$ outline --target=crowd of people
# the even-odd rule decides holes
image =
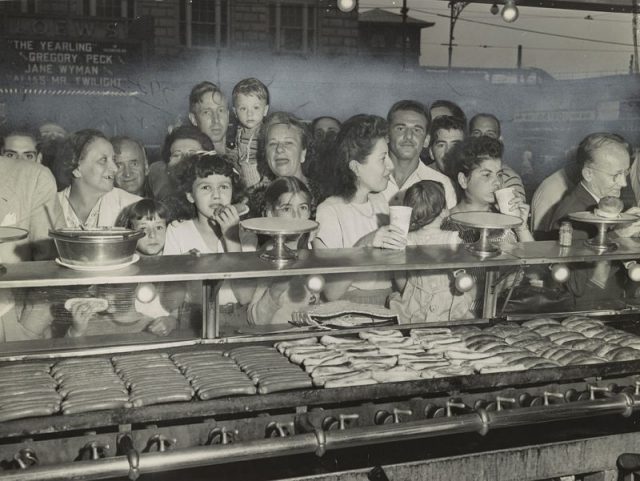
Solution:
[[[509,211],[523,220],[519,228],[492,232],[491,242],[517,242],[557,238],[560,222],[573,212],[593,209],[604,196],[621,197],[628,208],[638,209],[640,180],[629,143],[615,133],[599,132],[588,135],[575,150],[574,157],[540,184],[530,199],[519,174],[503,161],[504,148],[500,120],[490,112],[478,112],[469,119],[455,103],[440,99],[427,106],[416,100],[400,100],[391,106],[385,118],[361,113],[343,121],[326,115],[307,122],[290,113],[272,110],[268,88],[255,77],[238,81],[229,100],[216,84],[206,81],[193,86],[189,98],[187,124],[175,127],[166,135],[159,160],[150,164],[143,143],[129,136],[109,137],[91,128],[69,133],[58,125],[44,124],[38,134],[18,128],[3,135],[0,153],[0,225],[22,227],[29,231],[28,239],[0,245],[0,261],[7,263],[55,258],[55,250],[47,236],[49,228],[126,227],[145,231],[137,247],[140,256],[211,254],[251,251],[261,247],[258,240],[240,229],[240,217],[270,216],[317,220],[319,227],[305,247],[316,249],[362,247],[401,249],[408,245],[475,243],[479,231],[451,222],[451,212],[498,212],[495,191],[510,186],[514,192]],[[453,272],[415,271],[327,276],[322,295],[324,301],[344,300],[390,307],[403,322],[426,322],[479,317],[483,279],[476,273],[476,289],[458,293]],[[247,324],[283,323],[290,319],[291,312],[318,300],[301,278],[228,282],[219,290],[222,304],[244,306]],[[0,301],[0,341],[35,339],[51,336],[51,317],[34,297],[3,292]],[[603,298],[628,288],[610,263],[600,262],[575,269],[566,288],[575,300]],[[150,320],[137,327],[163,336],[175,329],[175,302],[149,314]],[[91,332],[88,320],[99,314],[80,302],[71,312],[72,321],[63,336],[81,336]],[[409,233],[389,223],[389,206],[412,206]],[[613,235],[632,237],[639,230],[635,224],[618,229]],[[577,238],[594,235],[586,225],[576,228]]]

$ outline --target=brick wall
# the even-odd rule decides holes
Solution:
[[[335,8],[328,8],[320,10],[319,22],[318,53],[324,55],[348,55],[357,53],[358,39],[358,29],[357,14],[356,10],[350,13],[344,13]]]
[[[167,0],[160,2],[153,0],[138,0],[137,5],[137,15],[142,16],[149,16],[153,17],[154,21],[155,36],[151,53],[157,56],[174,55],[181,50],[179,32],[179,0]]]
[[[264,1],[258,3],[254,0],[236,0],[231,2],[231,41],[233,48],[237,49],[266,50],[269,48],[268,25],[268,12],[269,6],[268,2]]]

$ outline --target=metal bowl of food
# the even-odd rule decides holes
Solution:
[[[123,228],[111,227],[113,228],[80,229],[64,228],[49,231],[49,235],[54,239],[60,262],[64,265],[84,267],[98,267],[122,265],[131,262],[135,253],[138,239],[144,236],[144,232]]]

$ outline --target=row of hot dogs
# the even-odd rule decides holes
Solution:
[[[226,351],[214,350],[168,353],[142,353],[100,357],[64,359],[53,364],[48,362],[9,363],[0,367],[0,422],[34,416],[45,416],[57,413],[70,414],[108,409],[130,408],[162,403],[191,401],[195,395],[201,400],[240,395],[263,394],[315,386],[329,388],[485,373],[640,359],[640,337],[613,328],[598,320],[581,317],[571,317],[563,321],[541,318],[519,324],[505,323],[481,329],[472,325],[450,328],[414,328],[405,335],[399,330],[363,330],[356,336],[324,336],[277,342],[275,346],[247,345]]]
[[[473,374],[499,372],[634,360],[640,359],[640,337],[608,326],[600,320],[574,316],[561,321],[541,318],[528,321],[520,325],[513,323],[498,324],[484,329],[474,326],[464,326],[456,328],[436,328],[414,329],[406,337],[398,330],[362,331],[358,338],[326,336],[279,343],[277,347],[293,362],[301,365],[311,376],[316,386],[337,387]]]

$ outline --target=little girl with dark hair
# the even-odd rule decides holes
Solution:
[[[411,271],[401,274],[396,274],[396,283],[402,290],[402,294],[395,293],[390,296],[389,308],[398,315],[401,323],[441,322],[456,319],[469,319],[474,317],[470,310],[474,297],[470,292],[462,293],[456,291],[454,273],[429,270],[423,271]],[[423,180],[410,187],[406,192],[403,205],[413,207],[407,245],[426,245],[443,244],[454,248],[462,242],[456,232],[441,231],[440,226],[442,220],[448,216],[445,194],[442,184],[434,181]]]
[[[190,156],[177,166],[176,176],[179,181],[181,193],[192,206],[192,218],[172,222],[167,231],[164,255],[198,252],[203,254],[208,253],[241,252],[242,248],[239,236],[239,214],[233,204],[243,199],[244,191],[239,173],[225,156],[208,153],[197,153]]]
[[[252,297],[248,307],[248,322],[255,325],[268,324],[285,324],[292,319],[292,312],[307,306],[315,300],[314,296],[306,286],[306,276],[297,276],[272,279],[260,279],[256,282]],[[270,183],[265,192],[264,198],[265,202],[264,213],[266,217],[280,217],[296,219],[309,219],[312,208],[313,198],[307,186],[298,178],[285,176],[277,179]],[[301,248],[307,247],[304,242],[298,244]],[[301,236],[305,240],[308,245],[307,236]],[[294,249],[297,245],[289,245]],[[290,242],[295,244],[296,240]]]
[[[138,241],[136,250],[140,255],[147,256],[161,255],[164,249],[167,227],[171,219],[168,208],[161,202],[149,198],[145,198],[127,207],[121,212],[116,220],[116,226],[142,231],[146,234]]]

